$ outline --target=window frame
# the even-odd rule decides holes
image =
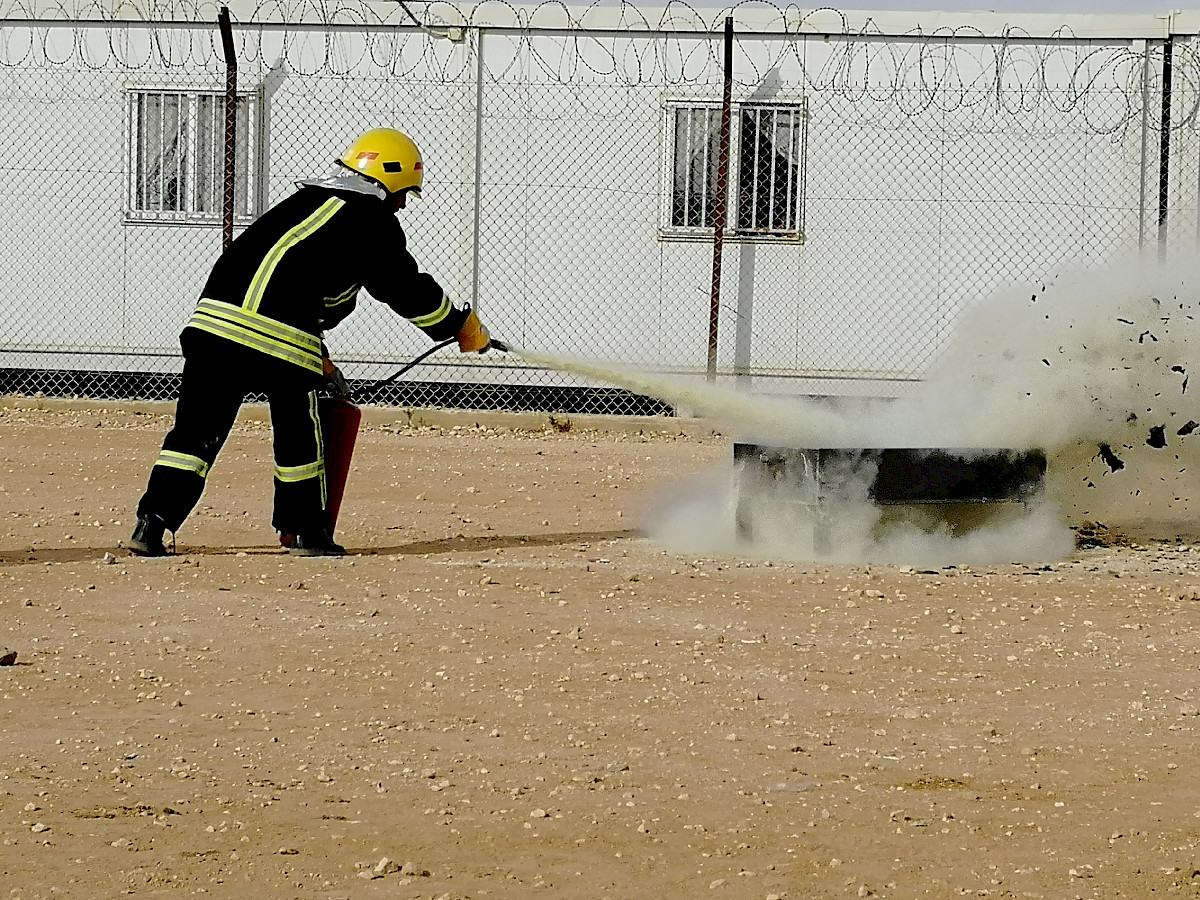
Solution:
[[[809,115],[806,95],[774,97],[768,100],[744,99],[731,101],[730,144],[730,163],[727,182],[727,215],[723,238],[731,241],[774,243],[804,243],[805,237],[806,172]],[[742,227],[742,184],[744,175],[741,164],[743,112],[753,111],[787,111],[794,115],[797,169],[793,185],[795,189],[794,208],[789,210],[789,228],[779,229]],[[716,111],[715,126],[719,130],[721,101],[707,98],[663,97],[662,122],[663,151],[661,207],[659,238],[668,241],[712,241],[714,228],[711,224],[679,225],[673,222],[675,179],[679,150],[675,138],[676,115],[679,111],[698,110]]]
[[[125,85],[125,194],[123,204],[123,219],[126,224],[219,227],[223,224],[224,132],[224,89],[204,85],[152,84],[140,83]],[[145,190],[139,175],[145,163],[143,132],[139,129],[138,108],[144,97],[179,97],[179,118],[184,124],[184,157],[182,165],[176,165],[176,173],[182,173],[188,195],[173,208],[165,207],[160,196],[157,207],[145,203]],[[261,153],[263,142],[263,96],[261,90],[238,90],[237,95],[239,107],[243,101],[249,104],[245,118],[239,116],[238,144],[246,146],[244,171],[237,172],[236,182],[243,185],[244,199],[240,209],[235,201],[234,224],[243,226],[253,221],[261,211],[264,174]],[[214,209],[205,210],[199,189],[202,180],[200,162],[205,155],[211,159],[211,168],[204,174],[214,187]],[[201,154],[201,108],[205,99],[212,103],[212,136]],[[160,147],[158,159],[165,157],[167,152]]]

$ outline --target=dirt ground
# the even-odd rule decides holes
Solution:
[[[1124,541],[1098,528],[1069,561],[1047,566],[944,567],[828,566],[678,555],[641,536],[638,519],[651,493],[729,458],[729,440],[700,433],[570,430],[373,423],[361,435],[338,533],[352,557],[308,560],[282,554],[269,527],[269,429],[242,419],[212,473],[207,492],[167,560],[138,560],[124,550],[135,504],[169,421],[164,415],[96,404],[0,407],[0,646],[17,652],[16,664],[0,668],[0,897],[431,898],[562,898],[1087,897],[1200,896],[1200,780],[1196,776],[1200,696],[1200,547],[1181,540]]]

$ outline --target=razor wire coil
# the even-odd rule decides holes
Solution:
[[[1001,113],[1082,110],[1098,134],[1123,128],[1140,114],[1142,52],[1108,41],[1078,38],[1064,27],[1050,39],[1035,40],[1016,26],[993,38],[976,28],[960,27],[886,35],[869,24],[854,30],[845,15],[830,7],[807,10],[744,0],[728,10],[736,18],[739,7],[773,8],[778,18],[752,33],[738,32],[739,44],[772,44],[768,56],[741,53],[736,78],[740,84],[759,84],[768,70],[790,63],[802,73],[802,89],[876,104],[893,102],[908,116],[973,108]],[[576,84],[582,75],[637,85],[652,80],[677,85],[711,82],[719,67],[719,22],[680,0],[671,0],[656,21],[622,0],[617,17],[624,31],[587,32],[590,11],[613,8],[596,2],[571,17],[572,8],[555,1],[524,8],[499,0],[475,7],[465,17],[445,3],[411,4],[424,12],[424,22],[395,6],[393,16],[381,16],[377,4],[339,0],[335,3],[274,0],[257,4],[246,19],[233,18],[239,62],[264,67],[285,63],[296,76],[347,75],[366,62],[398,79],[423,72],[445,81],[463,76],[464,61],[419,38],[423,27],[502,30],[518,35],[506,59],[485,61],[489,79],[502,82],[523,57],[536,65],[536,77],[555,84]],[[92,70],[115,66],[130,70],[222,65],[222,53],[216,29],[198,33],[181,25],[215,22],[219,3],[157,0],[136,5],[136,18],[116,19],[116,10],[129,10],[129,4],[55,2],[34,6],[18,0],[0,6],[0,67],[77,64]],[[1175,75],[1192,87],[1200,82],[1200,66],[1195,48],[1189,43],[1176,46]],[[1126,98],[1119,110],[1099,119],[1089,113],[1089,97],[1112,92]],[[838,49],[815,70],[806,66],[805,46],[808,41],[835,42]],[[279,28],[280,50],[276,60],[263,58],[263,34]],[[811,22],[829,14],[839,17],[837,30],[805,31]],[[50,32],[71,31],[65,52],[49,41]],[[554,44],[536,39],[541,33],[573,32]],[[148,35],[139,53],[128,34],[134,28]],[[1180,127],[1195,121],[1195,101],[1179,120]],[[655,36],[638,49],[630,46],[631,36]],[[362,39],[357,49],[348,46],[347,29]],[[420,51],[406,58],[403,52],[415,37]],[[94,36],[98,30],[107,36],[98,49]],[[496,10],[507,12],[507,22],[497,20]],[[288,30],[302,24],[314,31]],[[314,40],[324,51],[312,54]]]

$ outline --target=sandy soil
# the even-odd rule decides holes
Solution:
[[[1200,705],[1200,554],[1182,540],[1127,542],[1096,528],[1070,560],[1052,565],[922,570],[904,566],[821,566],[670,553],[639,534],[638,519],[649,493],[728,458],[730,442],[717,436],[373,425],[362,435],[338,534],[357,555],[339,561],[282,555],[269,528],[269,431],[258,422],[240,421],[170,559],[138,560],[119,547],[169,419],[114,409],[9,407],[0,416],[0,646],[17,651],[16,665],[0,667],[0,892],[4,897],[523,898],[1123,897],[1200,896],[1200,783],[1195,776]]]

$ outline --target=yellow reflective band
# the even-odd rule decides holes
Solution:
[[[275,477],[284,482],[296,482],[324,476],[324,466],[321,461],[297,466],[275,466]]]
[[[361,285],[355,284],[348,291],[338,296],[324,299],[324,305],[326,309],[334,308],[355,297],[360,289]]]
[[[164,466],[192,472],[202,478],[206,478],[210,467],[209,463],[196,456],[162,449],[154,465]]]
[[[451,308],[451,304],[447,295],[443,294],[442,302],[433,312],[419,316],[407,318],[415,327],[425,328],[435,325],[442,321],[449,313]]]
[[[235,305],[205,298],[198,302],[197,312],[202,312],[231,323],[261,332],[268,337],[296,345],[300,348],[321,356],[321,342],[320,337],[256,312],[251,312]]]
[[[187,325],[220,336],[242,345],[301,367],[318,374],[322,373],[322,358],[319,338],[259,314],[250,314],[237,307],[211,300],[202,300]]]
[[[282,236],[265,256],[250,283],[243,305],[245,309],[256,313],[268,282],[284,254],[298,243],[308,237],[328,221],[345,203],[344,199],[332,198],[324,203],[312,214]]]
[[[188,326],[223,337],[240,344],[296,365],[318,374],[322,373],[321,358],[303,353],[280,343],[264,338],[225,322],[205,320],[194,316]]]
[[[322,509],[326,509],[328,505],[328,496],[325,466],[324,434],[320,418],[319,407],[316,391],[310,391],[308,397],[310,418],[314,426],[314,433],[317,450],[317,461],[319,466],[321,501]]]

